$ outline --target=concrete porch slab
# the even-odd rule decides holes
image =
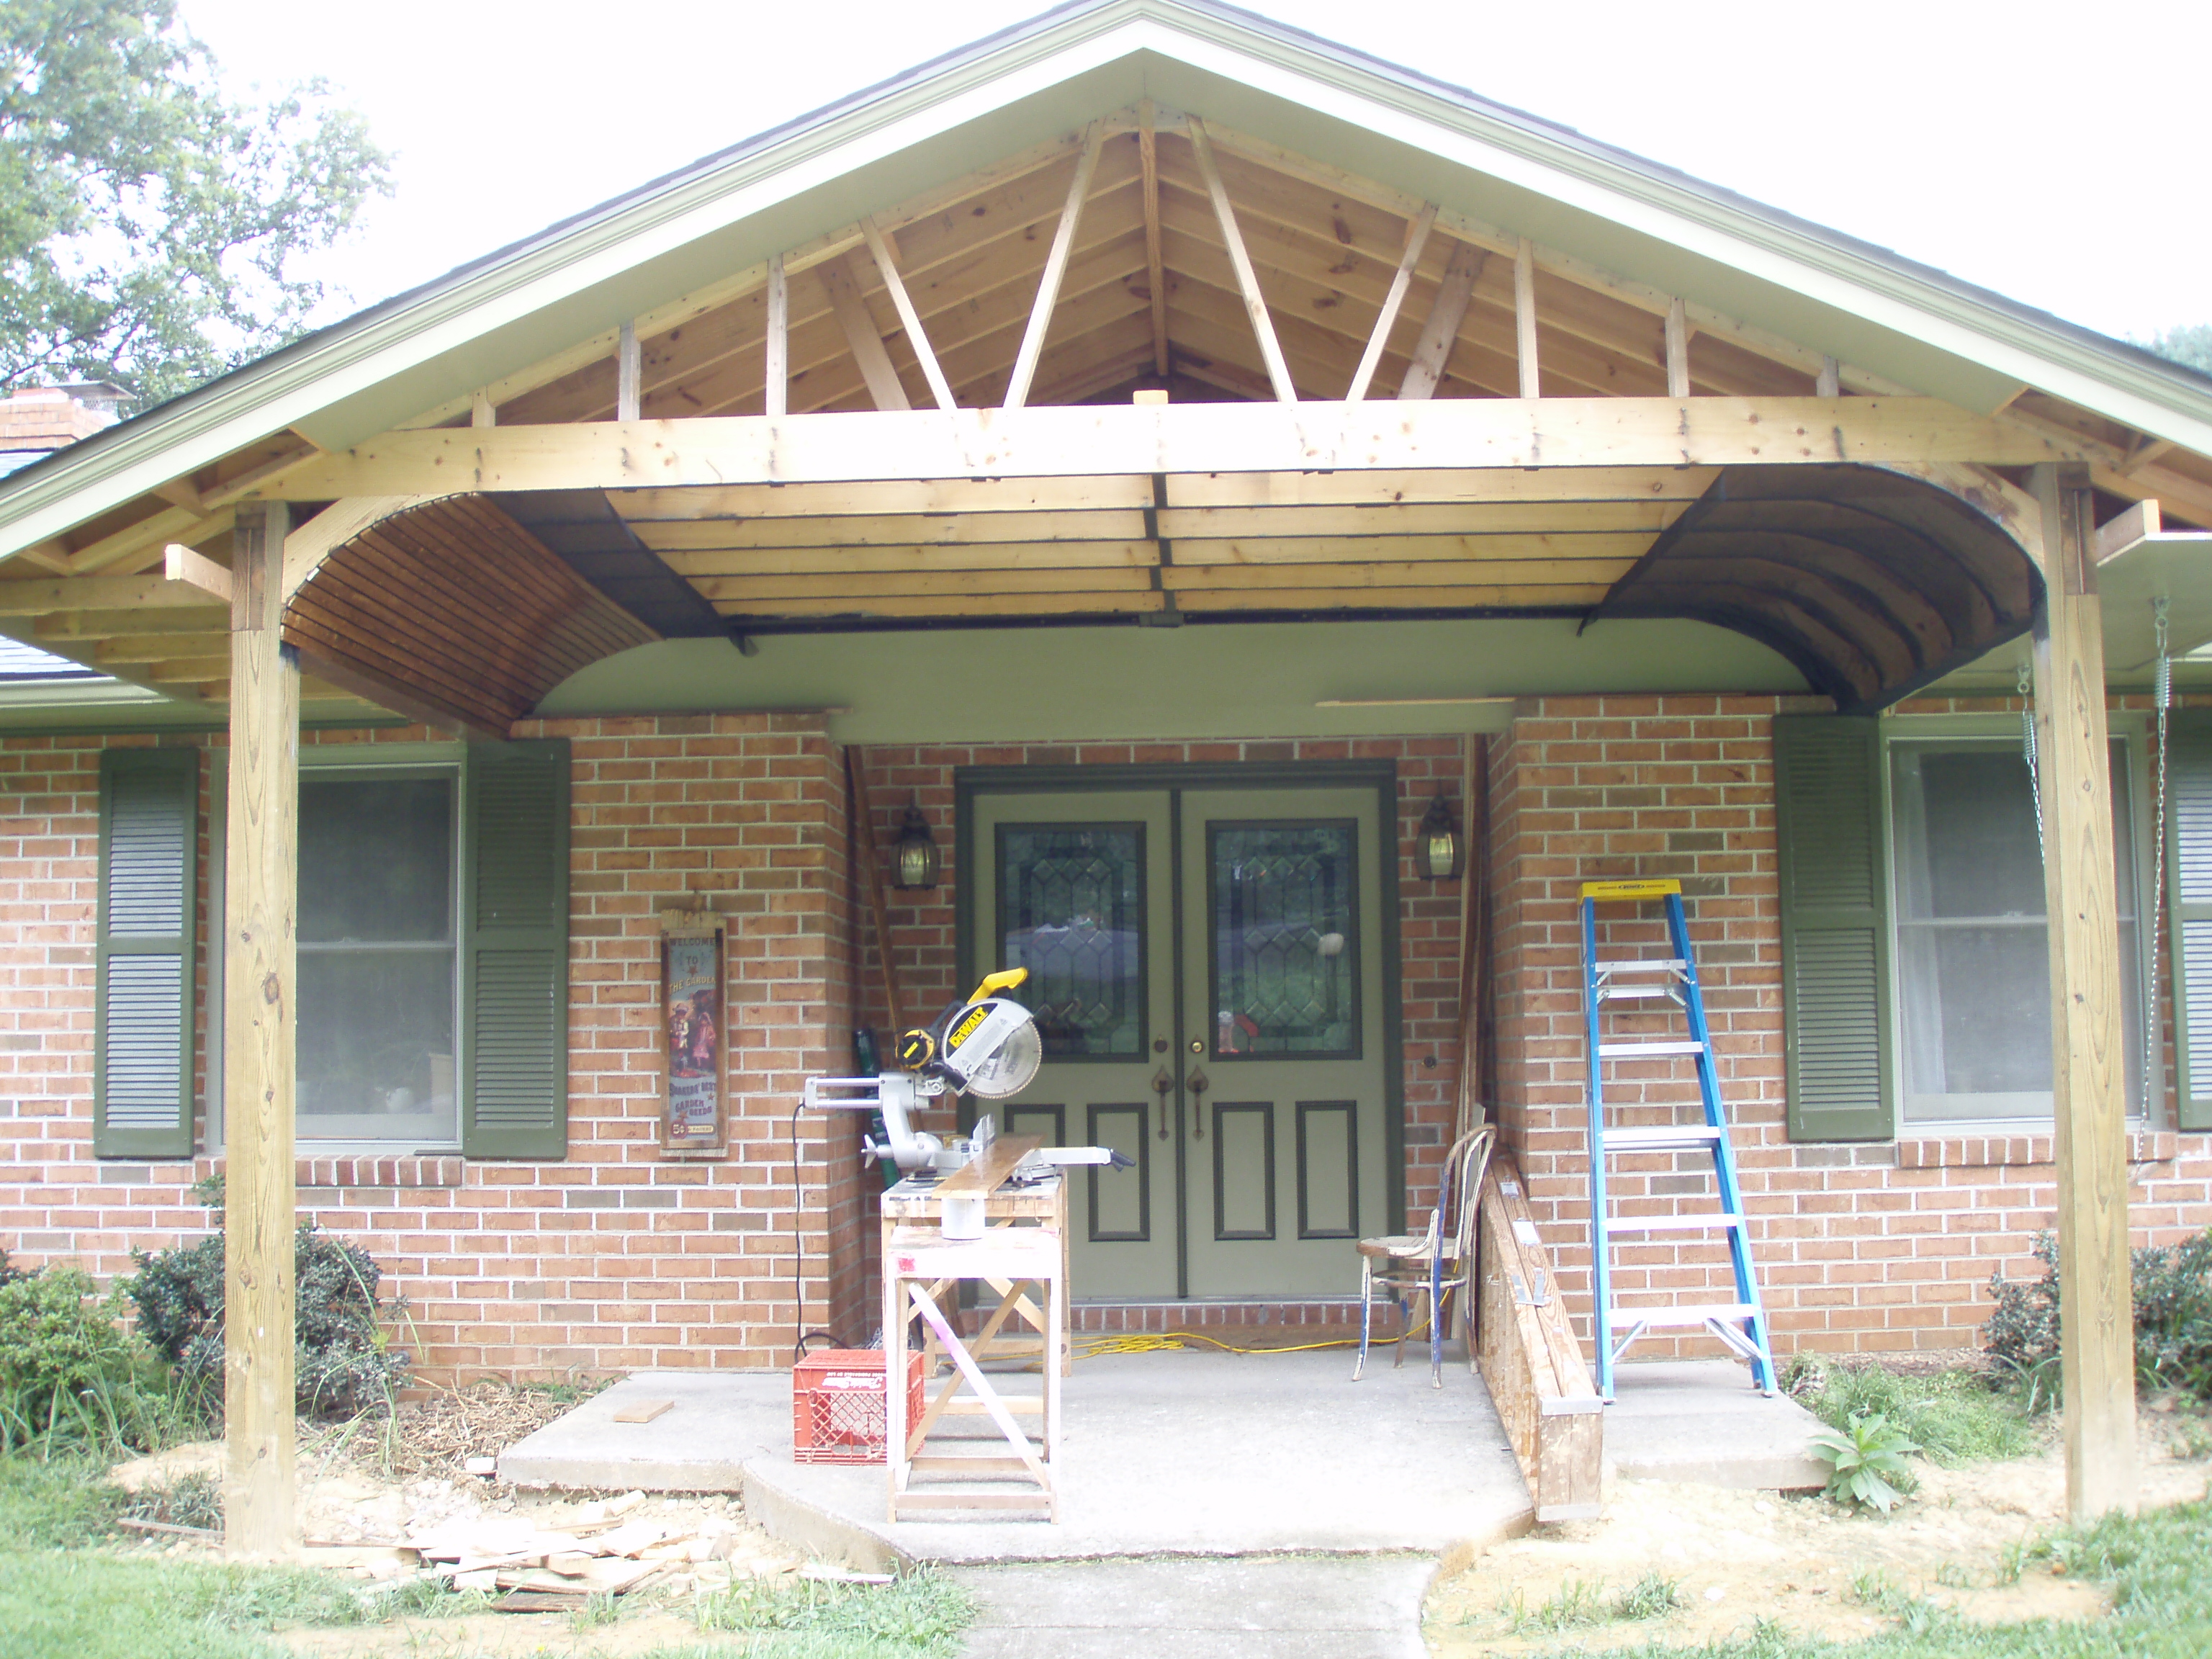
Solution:
[[[1748,1368],[1730,1359],[1628,1363],[1615,1367],[1615,1401],[1606,1411],[1604,1462],[1607,1476],[1705,1484],[1742,1490],[1799,1490],[1825,1486],[1828,1468],[1811,1454],[1811,1437],[1825,1426],[1788,1395],[1764,1396],[1750,1383]]]
[[[1462,1362],[1446,1366],[1443,1389],[1431,1389],[1425,1364],[1393,1371],[1385,1355],[1354,1385],[1344,1351],[1246,1356],[1188,1350],[1085,1358],[1066,1384],[1061,1522],[886,1522],[883,1468],[792,1462],[790,1382],[786,1374],[637,1373],[512,1447],[500,1459],[501,1477],[517,1483],[577,1488],[742,1492],[749,1510],[778,1536],[861,1566],[915,1559],[970,1565],[1134,1557],[1405,1553],[1451,1559],[1530,1525],[1534,1515],[1521,1474],[1483,1384]],[[617,1424],[614,1414],[629,1404],[654,1398],[676,1403],[649,1424]]]

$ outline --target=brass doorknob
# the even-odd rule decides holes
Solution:
[[[1167,1097],[1174,1089],[1174,1080],[1167,1068],[1162,1066],[1152,1079],[1151,1086],[1160,1096],[1162,1107],[1158,1138],[1167,1140],[1170,1135],[1167,1107]]]
[[[1202,1097],[1210,1085],[1209,1081],[1201,1068],[1193,1072],[1188,1081],[1188,1086],[1194,1097],[1194,1139],[1203,1139],[1205,1135],[1205,1127]]]
[[[1204,1040],[1200,1038],[1192,1038],[1188,1045],[1189,1052],[1194,1054],[1202,1054],[1205,1050]]]

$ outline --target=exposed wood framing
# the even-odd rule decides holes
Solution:
[[[472,428],[480,428],[493,427],[497,424],[496,406],[485,392],[479,391],[471,395],[470,423]]]
[[[1540,396],[1540,378],[1539,369],[1537,310],[1534,287],[1534,244],[1526,236],[1518,239],[1515,251],[1514,291],[1519,395],[1522,399],[1535,399]]]
[[[1088,131],[1072,185],[1040,280],[1036,299],[1017,356],[1003,406],[1010,409],[1021,408],[1027,399],[1050,325],[1083,210],[1094,175],[1103,134],[1102,123],[1093,123]]]
[[[1152,100],[1146,98],[1140,106],[1139,135],[1149,311],[1152,327],[1153,372],[1163,377],[1170,372],[1170,349],[1166,280],[1163,256],[1155,113]]]
[[[1831,398],[1841,395],[1841,368],[1838,359],[1832,356],[1822,356],[1816,377],[1815,392],[1818,397]]]
[[[1401,384],[1397,398],[1402,402],[1430,399],[1444,373],[1486,258],[1485,252],[1468,243],[1455,243],[1422,331]]]
[[[1437,208],[1428,203],[1408,224],[1405,246],[1395,273],[1346,396],[1347,401],[1357,402],[1364,398],[1378,367],[1435,221]]]
[[[624,322],[618,330],[616,358],[617,374],[616,419],[624,422],[635,422],[641,416],[642,388],[642,353],[635,322]]]
[[[164,580],[194,589],[216,602],[228,605],[233,600],[233,572],[185,545],[172,544],[164,550]]]
[[[1283,403],[1295,403],[1298,397],[1216,161],[1204,122],[1193,117],[1187,124],[1187,131],[1212,204],[1275,398]]]
[[[1681,398],[1692,395],[1688,353],[1690,333],[1685,301],[1678,297],[1669,306],[1664,322],[1664,346],[1668,398]]]
[[[452,492],[441,491],[414,495],[357,497],[336,501],[286,538],[283,552],[283,596],[289,601],[335,550],[377,523]]]
[[[764,413],[771,418],[781,417],[787,414],[789,368],[789,285],[781,254],[769,259],[767,286],[767,311],[764,342]]]
[[[2064,1431],[2069,1514],[2083,1523],[2118,1509],[2132,1514],[2138,1500],[2121,981],[2103,647],[2087,469],[2046,465],[2032,476],[2049,564],[2034,651],[2036,714],[2040,733],[2039,787],[2048,824],[2044,855],[2049,928]]]
[[[280,503],[243,509],[237,526],[230,660],[231,697],[225,920],[224,1124],[228,1154],[225,1306],[226,1551],[234,1559],[273,1559],[290,1555],[299,1541],[295,1517],[295,1128],[296,1054],[297,756],[300,679],[295,659],[281,648],[282,566],[289,509]]]
[[[863,218],[860,222],[866,243],[884,283],[910,346],[915,352],[925,380],[939,409],[950,411],[957,406],[916,308],[899,271],[893,247],[872,218]]]
[[[912,406],[846,263],[833,260],[814,268],[878,411],[907,411]]]

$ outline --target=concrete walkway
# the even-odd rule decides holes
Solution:
[[[1289,1557],[1133,1561],[1108,1560],[950,1570],[950,1576],[976,1596],[981,1611],[963,1650],[969,1659],[1128,1659],[1129,1656],[1174,1655],[1174,1659],[1423,1659],[1419,1611],[1437,1563],[1424,1555]]]

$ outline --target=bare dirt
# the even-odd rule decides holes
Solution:
[[[2021,1560],[2027,1545],[2063,1521],[2064,1471],[2055,1441],[2029,1456],[1948,1470],[1921,1465],[1919,1492],[1887,1516],[1852,1513],[1818,1496],[1791,1496],[1651,1481],[1617,1481],[1607,1488],[1602,1520],[1547,1528],[1491,1547],[1474,1566],[1431,1590],[1425,1625],[1431,1652],[1448,1659],[1545,1651],[1573,1644],[1596,1652],[1659,1640],[1686,1646],[1746,1634],[1761,1616],[1805,1634],[1836,1639],[1869,1636],[1898,1622],[1880,1607],[1885,1592],[1936,1601],[1982,1623],[2096,1617],[2106,1609],[2099,1589]],[[2204,1498],[2212,1468],[2166,1417],[2150,1412],[2142,1419],[2142,1500],[2148,1508]],[[1613,1600],[1648,1572],[1674,1582],[1681,1606],[1661,1618],[1628,1620],[1613,1615]],[[1587,1617],[1571,1621],[1556,1615],[1580,1598]]]

